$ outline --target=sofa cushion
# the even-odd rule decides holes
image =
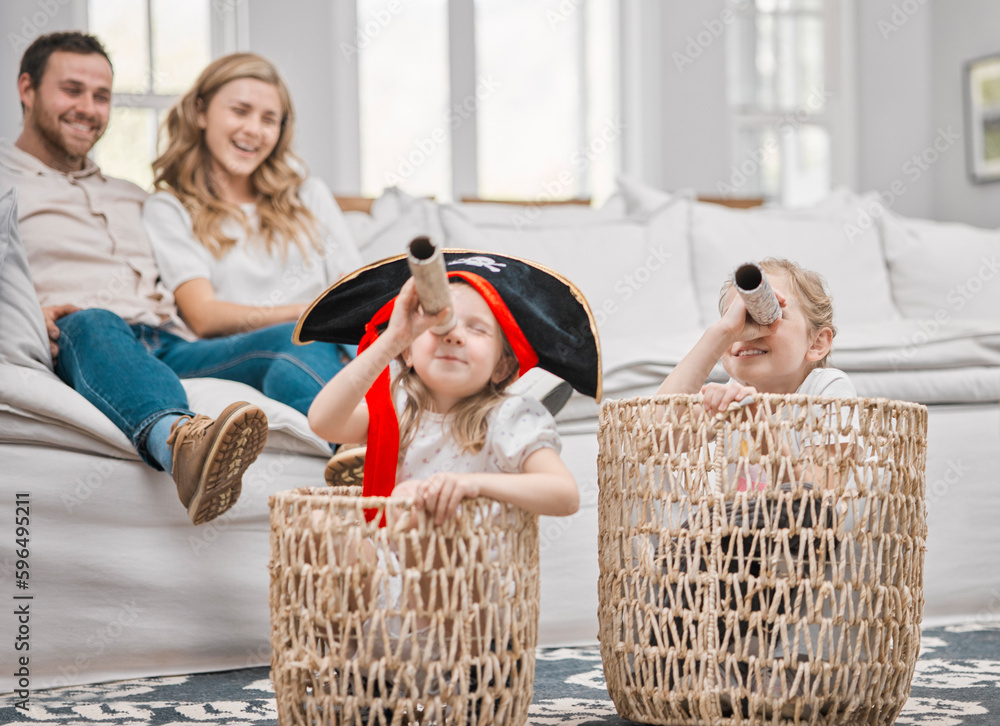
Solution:
[[[606,366],[608,349],[628,341],[628,354],[640,358],[648,354],[636,348],[635,342],[667,334],[673,329],[690,329],[696,322],[696,301],[691,281],[688,236],[689,203],[685,200],[672,198],[651,213],[618,218],[596,218],[584,224],[516,227],[473,223],[458,207],[443,207],[441,216],[448,246],[489,250],[538,262],[559,272],[575,284],[587,299],[597,322]]]
[[[837,325],[897,320],[901,317],[893,303],[887,270],[878,231],[873,225],[856,233],[851,226],[855,216],[849,207],[838,204],[813,213],[764,210],[732,210],[717,205],[694,203],[692,223],[692,250],[696,287],[702,324],[706,325],[719,318],[718,304],[720,288],[739,264],[771,256],[791,259],[823,276],[833,297]]]
[[[0,443],[28,443],[82,451],[119,458],[139,459],[126,436],[92,404],[48,370],[38,370],[0,362]],[[238,382],[208,378],[182,380],[192,410],[214,417],[233,401],[245,400],[261,407],[268,419],[269,433],[266,450],[290,453],[329,456],[330,446],[311,431],[305,416],[292,408],[269,398],[255,389]]]
[[[443,239],[438,206],[433,200],[412,196],[395,187],[384,189],[383,194],[373,203],[370,215],[356,212],[347,213],[347,220],[363,259],[366,264],[405,252],[409,242],[417,236],[426,235],[436,240]]]
[[[932,321],[939,325],[946,325],[953,319],[998,319],[1000,312],[1000,230],[978,228],[964,224],[898,217],[890,212],[880,218],[894,299],[904,317]]]
[[[52,366],[47,332],[44,319],[31,277],[23,244],[18,234],[16,189],[11,188],[0,196],[0,362],[38,370],[51,370]]]
[[[622,174],[616,177],[616,197],[621,199],[625,214],[631,215],[651,213],[666,203],[678,197],[691,200],[697,198],[694,189],[684,189],[668,192],[649,185],[631,176]]]

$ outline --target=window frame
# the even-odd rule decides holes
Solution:
[[[470,99],[472,107],[462,123],[450,132],[451,198],[456,201],[465,198],[478,198],[480,194],[479,133],[477,88],[476,15],[475,0],[447,0],[449,85],[448,92],[452,103],[457,99]],[[588,125],[592,113],[588,89],[588,31],[587,18],[589,0],[573,0],[573,15],[566,21],[577,23],[581,39],[580,51],[575,60],[577,72],[584,81],[581,85],[582,92],[577,100],[578,106],[579,129],[583,143],[587,142],[591,130]],[[356,29],[359,23],[356,1],[339,4],[334,13],[336,27]],[[591,163],[586,158],[576,173],[578,181],[577,197],[588,197],[592,194]],[[357,62],[352,64],[354,91],[350,97],[356,117],[360,115],[360,97]],[[360,188],[361,171],[360,146],[360,131],[354,131],[352,140],[357,148],[356,187]],[[621,140],[616,145],[614,164],[617,174],[622,168]],[[354,43],[349,34],[335,30],[335,43]],[[616,101],[616,114],[623,116],[620,96]],[[347,106],[342,106],[341,113],[347,113]]]
[[[817,126],[826,130],[829,141],[829,176],[831,188],[843,185],[854,189],[857,180],[856,75],[856,38],[854,30],[856,19],[856,0],[824,0],[821,10],[779,9],[759,12],[752,0],[749,8],[737,6],[737,0],[727,0],[728,8],[740,17],[753,17],[766,14],[776,19],[806,15],[820,18],[823,25],[823,86],[824,106],[821,112],[804,113],[805,109],[767,109],[753,103],[741,105],[730,103],[733,161],[737,165],[745,159],[739,139],[746,128],[762,131],[770,130],[778,134],[782,160],[794,159],[797,153],[795,139],[781,131],[793,114],[798,130],[805,126]],[[794,183],[791,164],[782,163],[780,170],[781,180],[776,201],[785,204],[792,196],[790,189]],[[744,42],[744,50],[754,48],[754,36]],[[735,82],[730,76],[726,83]]]
[[[204,0],[209,8],[210,58],[215,59],[227,53],[249,50],[249,15],[248,4],[242,0]],[[151,160],[157,156],[157,140],[159,128],[158,118],[161,113],[171,108],[180,98],[180,94],[169,94],[155,93],[150,90],[142,93],[130,92],[113,92],[111,102],[112,113],[117,107],[152,111],[146,140]],[[150,61],[150,73],[155,75],[152,0],[144,0],[146,11],[147,50]],[[90,0],[78,0],[77,12],[81,15],[81,25],[90,33]]]

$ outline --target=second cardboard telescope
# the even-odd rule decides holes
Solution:
[[[748,313],[753,320],[760,325],[766,326],[772,324],[781,317],[781,310],[779,302],[762,269],[756,263],[746,263],[738,267],[733,274],[733,284],[743,300]]]
[[[417,293],[420,304],[426,314],[431,316],[435,315],[445,308],[453,306],[443,252],[429,237],[421,236],[410,241],[407,251],[407,260],[411,275],[414,279]],[[436,334],[443,335],[456,326],[453,310],[444,322],[430,329]]]

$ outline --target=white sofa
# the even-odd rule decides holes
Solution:
[[[841,191],[809,211],[735,210],[694,201],[690,193],[669,194],[621,179],[618,193],[601,208],[438,204],[389,189],[367,213],[347,214],[367,262],[400,252],[416,234],[430,234],[451,247],[483,248],[531,258],[558,269],[579,285],[590,301],[601,332],[605,398],[650,394],[714,316],[720,282],[737,263],[770,255],[788,256],[824,273],[834,293],[838,327],[833,363],[851,373],[861,395],[919,401],[929,406],[928,510],[930,528],[925,576],[927,621],[990,617],[1000,608],[1000,526],[1000,497],[991,490],[1000,464],[1000,282],[997,274],[998,232],[896,217],[865,198]],[[272,491],[320,483],[326,449],[307,429],[302,415],[239,384],[205,379],[185,382],[195,409],[211,414],[236,398],[261,402],[272,424],[268,448],[247,474],[243,496],[233,512],[201,528],[190,527],[169,478],[144,466],[116,427],[51,374],[44,331],[7,199],[0,205],[0,596],[31,594],[29,628],[31,688],[140,676],[259,665],[268,661],[268,497]],[[542,520],[542,598],[540,639],[543,645],[595,643],[597,631],[597,404],[576,395],[559,416],[565,456],[582,490],[582,510],[571,518]],[[16,589],[15,492],[26,492],[30,498],[29,590]],[[0,617],[0,640],[7,649],[19,635],[15,616]],[[0,692],[14,690],[14,679],[2,673]]]

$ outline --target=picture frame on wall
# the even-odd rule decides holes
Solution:
[[[976,183],[983,183],[1000,181],[1000,54],[967,61],[965,65],[965,81],[968,169],[971,180]]]

